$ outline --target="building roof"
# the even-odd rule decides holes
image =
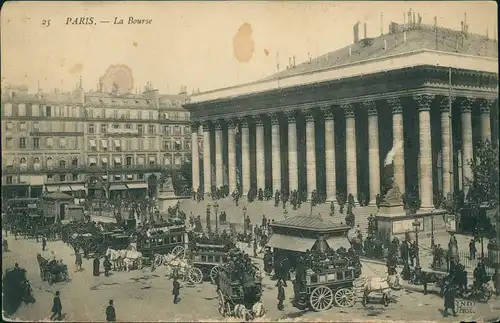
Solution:
[[[433,25],[420,24],[412,27],[414,29],[403,31],[402,25],[393,23],[391,25],[395,32],[374,38],[368,38],[359,40],[358,42],[315,58],[262,79],[262,81],[286,77],[294,75],[303,74],[324,70],[334,67],[407,52],[424,49],[428,49],[477,56],[482,56],[498,58],[498,42],[481,35],[468,33],[440,27],[437,28],[438,42],[436,47],[436,33]],[[404,33],[406,33],[406,43],[404,40]],[[349,56],[349,47],[351,52]],[[384,43],[386,47],[384,50]]]
[[[28,93],[28,89],[25,85],[17,86],[10,85],[3,87],[1,96],[2,102],[24,103],[47,104],[67,104],[72,105],[77,104],[81,104],[79,97],[78,89],[72,92],[60,92],[56,89],[53,93],[39,91],[36,93]]]
[[[343,228],[346,226],[340,226],[334,223],[330,218],[321,216],[296,216],[294,217],[290,217],[278,222],[273,223],[273,225],[291,227],[313,230],[329,230]]]

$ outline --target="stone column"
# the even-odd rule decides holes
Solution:
[[[204,185],[204,195],[211,193],[212,178],[212,174],[210,154],[210,123],[211,122],[207,121],[203,123],[203,163]]]
[[[357,162],[356,139],[356,128],[355,115],[353,107],[351,104],[346,104],[341,106],[344,111],[346,119],[346,162],[347,184],[347,190],[346,194],[347,198],[350,194],[352,194],[356,203],[358,203],[357,172]]]
[[[223,147],[222,128],[222,124],[220,120],[215,122],[215,161],[216,183],[216,187],[219,188],[224,185],[224,176],[223,153]]]
[[[304,112],[306,121],[306,169],[307,191],[308,199],[310,199],[313,190],[316,190],[316,176],[317,178],[316,169],[316,148],[314,115],[312,110],[308,110]]]
[[[490,115],[491,107],[494,101],[486,99],[482,99],[481,101],[480,99],[480,109],[481,131],[481,140],[483,141],[487,141],[485,140],[491,141],[491,132]]]
[[[250,145],[249,130],[248,121],[245,117],[240,119],[241,126],[242,154],[242,184],[241,182],[242,190],[242,194],[246,197],[251,186],[250,167]]]
[[[261,189],[264,190],[265,188],[265,159],[264,136],[264,121],[262,116],[255,116],[256,126],[256,168],[257,190]]]
[[[419,188],[421,204],[421,209],[426,209],[433,208],[433,188],[432,165],[432,151],[431,128],[430,109],[434,99],[434,95],[423,94],[414,96],[414,100],[416,101],[419,113]]]
[[[281,191],[281,156],[280,135],[279,114],[270,114],[271,124],[271,128],[272,166],[272,183],[273,197],[276,190]]]
[[[290,192],[294,190],[298,190],[298,175],[297,152],[297,140],[296,117],[296,111],[286,111],[286,115],[288,120],[288,168],[289,184],[289,188]]]
[[[472,129],[472,120],[471,111],[474,100],[471,98],[464,98],[461,103],[461,119],[462,141],[462,162],[463,188],[465,193],[468,194],[469,187],[468,180],[472,181],[473,177],[472,170],[468,163],[468,161],[473,159],[473,152]]]
[[[399,186],[401,193],[405,194],[405,165],[404,142],[403,119],[403,110],[402,105],[399,98],[387,99],[387,104],[391,107],[392,111],[392,118],[393,140],[392,149],[396,149],[395,150],[393,161],[394,171],[394,177],[395,183]],[[386,166],[386,160],[384,160],[384,166]]]
[[[200,175],[199,160],[199,156],[198,137],[199,123],[193,122],[191,125],[191,138],[192,160],[192,190],[196,192],[200,185]]]
[[[363,103],[364,108],[368,110],[368,147],[369,169],[369,195],[370,205],[376,205],[376,197],[379,192],[380,194],[380,164],[379,143],[378,120],[378,114],[375,102],[373,101],[369,101]]]
[[[237,186],[237,172],[236,141],[235,137],[236,127],[234,120],[227,120],[228,128],[228,171],[229,189],[229,193],[232,194],[236,190]]]
[[[334,117],[331,108],[322,109],[324,115],[325,121],[325,160],[326,182],[326,191],[327,201],[336,201],[336,184],[335,143],[334,121]]]
[[[450,130],[451,124],[449,106],[449,100],[450,99],[446,98],[441,101],[441,130],[442,152],[442,167],[443,189],[443,195],[446,197],[448,193],[451,193],[452,189],[452,185],[453,167],[452,160],[450,154],[451,143],[450,136]],[[454,100],[452,97],[452,104]]]

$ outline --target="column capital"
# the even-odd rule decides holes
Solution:
[[[215,120],[214,123],[215,130],[222,130],[223,124],[223,120]]]
[[[435,97],[435,95],[427,94],[421,94],[417,95],[414,95],[413,98],[417,105],[419,111],[430,111],[432,103]]]
[[[272,125],[279,125],[279,114],[277,113],[270,113],[269,116],[270,120]]]
[[[321,109],[321,110],[324,116],[325,120],[333,120],[334,118],[333,112],[331,107],[325,107]]]
[[[191,123],[190,121],[191,132],[196,132],[197,134],[200,124],[200,123],[196,121],[192,121]]]
[[[352,104],[342,104],[341,107],[342,110],[344,110],[345,117],[348,118],[354,118],[355,116],[354,112],[354,108],[353,108]]]
[[[391,99],[387,99],[386,101],[388,105],[391,109],[393,114],[399,114],[403,112],[403,111],[400,99],[398,98],[389,98]]]
[[[202,125],[203,127],[203,131],[205,132],[210,131],[211,123],[212,122],[208,120],[204,120],[206,121],[203,121]]]
[[[460,109],[462,113],[471,113],[472,111],[472,107],[475,101],[475,98],[467,97],[465,97],[461,99]]]
[[[489,114],[491,110],[492,105],[494,104],[494,100],[490,99],[481,98],[480,100],[479,98],[480,109],[480,113],[483,114]]]
[[[228,127],[228,129],[235,129],[238,122],[239,121],[232,118],[229,118],[225,120],[226,123]]]
[[[297,112],[294,110],[288,110],[286,111],[285,112],[285,116],[287,117],[288,121],[288,123],[296,123]]]
[[[305,109],[307,110],[303,110],[303,112],[306,122],[314,122],[314,111],[311,109]]]
[[[376,116],[377,114],[377,110],[376,105],[374,101],[364,101],[362,104],[363,108],[367,109],[368,113],[368,116]]]
[[[239,116],[238,121],[242,127],[248,127],[248,119],[245,115],[244,117],[240,117]]]
[[[256,126],[263,126],[265,118],[265,116],[261,115],[252,115],[253,120],[254,119]]]
[[[444,97],[440,102],[440,109],[441,113],[449,113],[449,97]],[[455,102],[456,98],[457,97],[453,96],[451,98],[451,103],[453,104]]]

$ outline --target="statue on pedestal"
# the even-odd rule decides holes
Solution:
[[[390,183],[389,188],[385,195],[382,199],[381,204],[401,204],[403,203],[402,194],[398,185],[395,181],[395,180],[393,173],[390,179]]]
[[[171,176],[169,176],[161,183],[160,187],[160,191],[173,191],[173,185]]]

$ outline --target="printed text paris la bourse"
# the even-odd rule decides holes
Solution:
[[[109,23],[117,25],[122,25],[126,24],[131,25],[137,25],[152,24],[152,19],[148,18],[142,18],[130,16],[126,18],[118,17],[114,17],[114,19],[110,20],[103,19],[99,20],[94,17],[66,17],[66,25],[94,25],[98,23]]]

